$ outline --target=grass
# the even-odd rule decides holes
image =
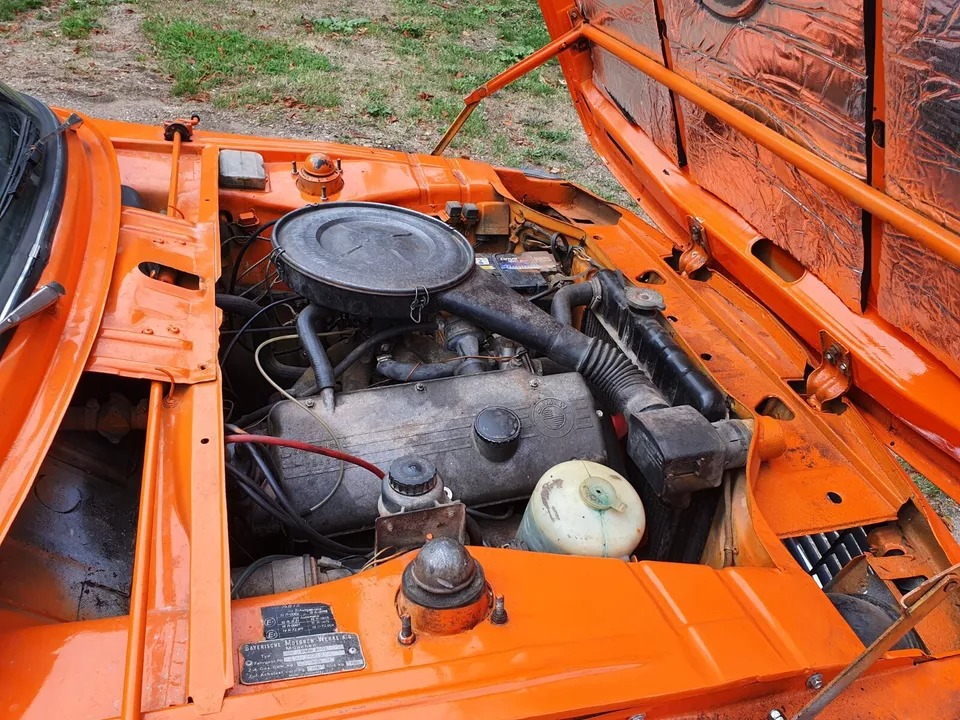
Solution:
[[[9,21],[13,20],[20,14],[27,11],[40,8],[43,4],[42,0],[0,0],[0,21]]]
[[[344,18],[322,17],[320,18],[304,18],[304,22],[316,33],[345,36],[352,35],[365,31],[371,26],[371,20],[367,18]]]
[[[154,17],[143,22],[143,31],[152,44],[162,66],[172,78],[174,95],[197,96],[223,86],[232,86],[236,92],[249,98],[274,99],[275,93],[264,87],[262,96],[256,93],[256,80],[266,77],[284,78],[280,85],[292,93],[302,88],[322,81],[324,75],[334,69],[327,56],[302,46],[289,44],[285,41],[254,37],[238,30],[221,30],[189,20]]]
[[[374,9],[362,0],[318,0],[307,5],[255,0],[240,4],[207,0],[0,0],[0,20],[30,12],[31,22],[5,29],[70,44],[71,58],[95,58],[107,73],[112,63],[146,73],[159,70],[169,77],[169,92],[197,104],[207,103],[225,112],[238,111],[253,133],[269,124],[281,132],[304,133],[410,151],[429,151],[461,109],[464,95],[549,41],[537,3],[524,0],[381,0]],[[557,63],[551,61],[480,104],[447,152],[509,166],[536,166],[572,177],[622,202],[626,197],[585,146]],[[111,47],[112,20],[139,22],[145,41],[126,47]],[[124,14],[106,14],[109,4],[129,2]],[[80,63],[77,70],[86,77],[90,63]],[[81,40],[96,35],[96,44]]]
[[[103,0],[69,0],[61,7],[59,23],[62,35],[69,39],[83,39],[102,27],[100,21],[104,7],[107,3]]]

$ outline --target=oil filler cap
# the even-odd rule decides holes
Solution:
[[[436,467],[430,460],[416,455],[406,455],[394,461],[390,466],[388,475],[390,487],[401,495],[413,497],[425,494],[431,490],[439,480]]]
[[[483,409],[475,418],[474,431],[477,448],[483,457],[493,462],[504,462],[515,454],[520,438],[521,422],[519,416],[508,408],[495,406]]]

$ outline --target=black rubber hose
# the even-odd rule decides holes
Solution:
[[[316,385],[321,391],[335,388],[336,380],[333,367],[321,342],[317,335],[317,323],[324,316],[324,311],[316,305],[311,304],[301,311],[297,319],[297,331],[314,373]]]
[[[216,306],[227,312],[246,318],[250,323],[245,327],[269,327],[269,321],[265,314],[266,308],[262,307],[251,299],[223,293],[217,293],[215,297]],[[265,370],[270,376],[282,384],[292,384],[304,374],[305,368],[284,364],[277,360],[271,352],[262,353]],[[224,354],[221,362],[224,364],[230,352],[239,340],[241,333],[237,333],[232,340]]]
[[[589,304],[594,298],[595,290],[591,282],[578,282],[561,288],[557,291],[552,300],[550,310],[553,317],[560,322],[566,325],[572,325],[572,308]]]
[[[476,335],[472,333],[459,336],[453,343],[454,348],[464,359],[458,363],[450,363],[456,365],[455,372],[456,375],[469,375],[478,374],[484,372],[488,361],[480,360],[480,338]]]
[[[559,321],[530,302],[513,293],[504,293],[502,284],[488,273],[476,271],[461,284],[440,294],[438,298],[439,308],[519,343],[570,369],[581,373],[587,382],[594,386],[611,407],[627,415],[645,410],[668,407],[667,401],[649,378],[617,349],[595,338],[591,338]]]
[[[388,378],[402,382],[411,382],[450,377],[456,374],[456,370],[463,360],[433,363],[415,363],[399,361],[389,358],[379,361],[376,368],[378,373]]]
[[[437,329],[437,322],[426,322],[422,323],[402,325],[386,329],[373,335],[358,345],[334,367],[334,378],[340,378],[346,370],[358,361],[372,349],[386,341],[413,332],[431,332]],[[294,394],[298,397],[304,397],[317,394],[318,389],[315,383],[311,388]]]

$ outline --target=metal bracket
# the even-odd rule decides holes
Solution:
[[[960,563],[941,572],[901,598],[902,615],[889,627],[849,665],[824,687],[794,716],[792,720],[812,720],[819,714],[848,687],[867,671],[870,666],[890,649],[908,632],[939,605],[948,595],[960,588]]]
[[[687,246],[680,248],[682,252],[678,264],[678,268],[682,276],[688,276],[707,265],[710,259],[710,255],[707,246],[707,236],[701,219],[689,215],[688,220],[690,235],[690,241]]]
[[[824,404],[845,394],[852,384],[852,366],[850,354],[843,345],[834,339],[825,331],[821,330],[820,335],[821,346],[823,354],[821,364],[808,375],[806,386],[808,403],[818,410],[822,409]]]
[[[178,119],[163,123],[164,140],[171,141],[178,136],[182,142],[190,142],[192,138],[194,127],[200,123],[200,116],[195,114],[188,119]]]

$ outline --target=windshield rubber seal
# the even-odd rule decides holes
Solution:
[[[21,241],[10,260],[9,270],[0,279],[0,316],[4,315],[25,298],[35,287],[50,258],[53,241],[64,203],[67,168],[66,142],[64,133],[58,132],[59,122],[56,116],[45,104],[31,97],[16,92],[0,84],[0,99],[12,104],[22,111],[29,114],[37,125],[40,137],[45,139],[44,155],[37,194],[30,220],[22,232]],[[0,335],[0,356],[16,330]],[[6,276],[17,267],[21,268],[19,275]]]

